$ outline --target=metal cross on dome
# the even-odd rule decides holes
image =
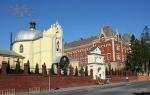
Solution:
[[[19,17],[28,16],[32,16],[35,12],[33,8],[30,8],[25,5],[21,6],[20,6],[16,4],[15,6],[10,6],[7,11],[8,11],[10,15],[18,15]]]

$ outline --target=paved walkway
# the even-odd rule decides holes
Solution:
[[[103,88],[111,86],[121,85],[127,83],[140,82],[138,81],[131,81],[129,82],[125,82],[113,83],[101,85],[90,85],[86,86],[74,87],[63,88],[57,89],[56,90],[52,89],[49,91],[54,92],[58,92],[65,91],[76,90],[80,89],[87,88],[99,87]]]

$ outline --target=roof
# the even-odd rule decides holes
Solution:
[[[99,34],[98,36],[94,36],[89,38],[85,38],[85,39],[82,38],[79,40],[67,43],[64,44],[64,48],[67,49],[75,47],[84,45],[89,44],[98,39],[99,39]],[[120,34],[116,31],[113,31],[111,27],[109,26],[104,26],[102,29],[101,33],[102,33],[108,38],[112,38],[116,36],[117,34],[121,39],[121,35],[118,35]],[[130,35],[126,34],[125,33],[122,37],[122,40],[126,43],[128,44],[130,41]]]
[[[66,49],[79,46],[88,44],[94,41],[94,40],[98,39],[98,36],[93,36],[95,37],[92,37],[84,39],[80,38],[82,39],[75,41],[67,43],[64,44],[64,48]]]
[[[31,41],[35,39],[41,38],[43,35],[43,33],[37,30],[33,30],[29,29],[27,30],[23,30],[19,32],[15,38],[15,42],[20,41],[27,41],[25,40],[30,41],[31,39]]]
[[[91,48],[90,51],[92,51],[96,49],[97,48],[101,49],[99,47],[95,46]]]
[[[86,65],[107,65],[104,63],[89,63]]]
[[[0,57],[1,55],[4,56],[11,57],[15,57],[24,58],[24,57],[17,53],[13,51],[0,49]]]
[[[105,26],[101,29],[103,29],[103,33],[105,33],[105,36],[108,37],[113,37],[115,35],[115,31],[114,33],[112,29],[110,26]]]

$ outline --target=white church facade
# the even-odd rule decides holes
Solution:
[[[58,63],[63,54],[63,30],[61,26],[60,26],[58,22],[57,22],[54,24],[48,29],[43,31],[43,32],[36,30],[36,23],[31,21],[29,29],[21,31],[16,35],[15,39],[12,44],[12,50],[17,53],[21,55],[25,58],[23,61],[23,63],[25,63],[29,60],[30,64],[31,62],[30,66],[31,70],[34,69],[37,63],[39,64],[39,67],[41,70],[42,64],[46,63],[47,68],[51,68],[52,63]]]

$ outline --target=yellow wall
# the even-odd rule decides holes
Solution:
[[[0,59],[0,68],[2,65],[2,61],[4,61],[8,62],[8,59],[10,63],[10,67],[13,69],[15,69],[17,59],[18,59],[17,57],[3,56],[1,54]],[[19,59],[20,64],[22,70],[24,67],[24,65],[22,61],[23,61],[23,59]]]
[[[32,71],[33,69],[31,68],[35,68],[36,63],[40,64],[39,65],[40,70],[42,68],[42,64],[46,63],[47,68],[50,68],[53,62],[54,64],[55,62],[55,61],[58,57],[62,56],[63,52],[63,39],[62,41],[63,37],[63,32],[60,25],[57,25],[55,24],[51,26],[51,28],[47,29],[49,30],[43,32],[43,37],[35,40],[29,41],[24,41],[14,42],[13,47],[13,51],[14,51],[21,55],[25,57],[24,62],[25,63],[26,63],[28,59],[30,62],[30,67]],[[56,39],[58,42],[58,40],[60,41],[60,45],[61,51],[56,51]],[[22,53],[19,52],[19,49],[21,44],[22,44],[24,48],[24,52]]]

